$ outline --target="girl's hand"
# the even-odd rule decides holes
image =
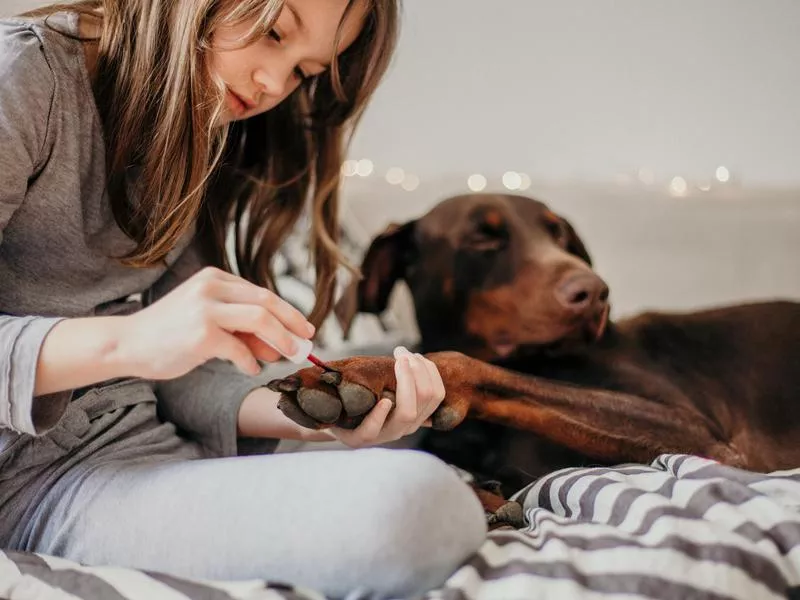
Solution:
[[[314,335],[314,328],[299,311],[270,291],[224,271],[209,267],[200,271],[153,304],[136,313],[122,318],[117,351],[132,375],[148,379],[169,379],[178,377],[209,360],[216,358],[230,361],[246,374],[255,375],[262,371],[258,361],[276,361],[281,355],[258,339],[256,333],[290,354],[294,353],[296,342],[288,335],[287,330],[307,339]]]
[[[351,447],[362,447],[390,442],[411,434],[418,430],[420,426],[430,426],[429,418],[445,397],[444,385],[437,368],[431,361],[418,354],[413,354],[400,346],[394,350],[395,360],[395,372],[397,383],[394,411],[392,401],[383,397],[355,430],[347,430],[336,427],[326,430],[343,443]]]

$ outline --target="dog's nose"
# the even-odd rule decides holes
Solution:
[[[576,314],[581,314],[588,311],[593,311],[608,300],[608,288],[604,281],[592,273],[581,273],[567,278],[555,288],[555,296],[560,305],[567,310]]]

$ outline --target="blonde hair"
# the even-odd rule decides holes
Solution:
[[[283,0],[175,0],[87,0],[55,5],[29,12],[28,16],[47,16],[66,9],[101,20],[94,90],[106,137],[109,196],[117,224],[137,244],[133,251],[120,259],[127,265],[147,267],[158,263],[195,224],[208,262],[232,271],[225,249],[226,233],[234,229],[236,267],[242,277],[275,290],[271,262],[310,200],[311,226],[310,242],[316,275],[316,303],[308,319],[319,326],[333,306],[338,265],[347,264],[338,247],[339,177],[344,150],[367,103],[386,70],[396,43],[399,0],[365,0],[369,6],[360,34],[325,73],[304,81],[284,102],[266,113],[222,127],[214,126],[220,111],[222,94],[207,66],[209,43],[218,27],[253,20],[259,24],[245,42],[268,32],[283,6]],[[131,173],[136,173],[136,200],[132,203],[125,188]]]

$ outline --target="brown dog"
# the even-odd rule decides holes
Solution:
[[[547,470],[572,465],[649,461],[662,452],[692,453],[751,470],[771,470],[800,466],[800,303],[774,302],[734,306],[687,314],[645,314],[615,323],[609,322],[608,287],[592,270],[589,254],[570,224],[537,201],[520,196],[480,194],[449,198],[418,220],[391,228],[374,240],[363,261],[363,277],[345,303],[345,321],[356,311],[382,313],[397,280],[405,279],[412,293],[421,336],[421,350],[439,366],[448,396],[433,417],[433,430],[424,446],[452,463],[516,489]],[[308,427],[356,426],[381,393],[395,390],[392,358],[358,357],[332,363],[336,371],[325,373],[316,366],[269,385],[284,393],[279,405],[289,417]]]

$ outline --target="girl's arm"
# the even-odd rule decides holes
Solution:
[[[0,161],[0,246],[4,243],[12,218],[25,199],[29,182],[47,159],[51,140],[49,114],[54,95],[54,75],[42,51],[40,41],[31,31],[22,26],[6,28],[0,38]],[[0,327],[0,427],[34,435],[42,433],[55,426],[66,408],[71,394],[64,392],[34,398],[38,357],[43,341],[60,319],[10,314],[15,306],[0,306]],[[13,257],[6,253],[4,260],[13,261]],[[54,389],[58,386],[46,385],[42,389]]]
[[[41,396],[78,388],[108,380],[132,375],[119,352],[120,333],[123,316],[64,319],[55,324],[45,338],[39,352],[34,389],[34,396]]]
[[[239,410],[238,419],[238,435],[245,437],[260,437],[284,439],[318,442],[333,441],[337,439],[334,435],[324,430],[315,431],[301,426],[286,417],[277,407],[280,394],[263,387],[259,387],[250,392],[244,399]]]

